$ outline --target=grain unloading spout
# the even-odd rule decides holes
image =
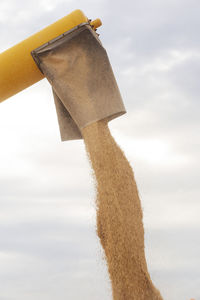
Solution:
[[[105,50],[102,46],[97,34],[91,27],[89,23],[85,23],[76,27],[65,34],[34,50],[32,54],[39,68],[44,74],[52,86],[53,90],[62,140],[74,139],[81,138],[81,134],[80,130],[89,124],[105,118],[112,119],[122,114],[125,110],[115,79]]]
[[[66,17],[51,25],[5,52],[0,55],[0,102],[4,100],[34,83],[46,77],[52,87],[56,108],[60,130],[62,140],[82,139],[81,130],[91,123],[104,119],[111,120],[125,113],[125,109],[106,51],[102,45],[96,30],[102,23],[99,19],[93,21],[89,20],[85,16],[80,10],[76,10]]]

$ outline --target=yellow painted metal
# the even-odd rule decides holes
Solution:
[[[99,18],[94,20],[90,23],[91,27],[92,25],[94,29],[95,29],[101,26],[102,24],[101,20]]]
[[[0,54],[0,102],[1,102],[35,83],[44,78],[43,74],[39,70],[34,61],[31,55],[31,51],[38,47],[55,38],[65,32],[80,24],[88,21],[88,19],[81,10],[76,10],[71,13],[63,18],[52,24],[35,34],[11,48]],[[99,21],[93,26],[99,27]]]

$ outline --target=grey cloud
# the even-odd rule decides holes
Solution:
[[[158,55],[161,49],[165,51],[170,48],[177,48],[180,46],[192,47],[194,45],[195,49],[199,44],[197,40],[199,23],[198,12],[199,3],[194,0],[189,3],[186,1],[168,1],[163,2],[155,1],[148,1],[144,0],[139,2],[133,1],[124,1],[123,4],[119,1],[116,2],[112,1],[106,2],[106,9],[113,14],[118,22],[115,23],[115,26],[110,26],[108,33],[110,36],[110,41],[115,42],[123,37],[127,36],[131,37],[131,51],[137,51],[138,60],[139,58],[145,59],[146,54]],[[108,26],[109,21],[108,17],[105,21],[107,26]],[[110,14],[108,12],[106,16]]]
[[[196,101],[200,100],[199,99],[200,89],[199,85],[200,67],[200,54],[194,53],[193,55],[191,52],[191,57],[184,61],[183,63],[176,66],[173,69],[168,75],[170,79],[173,83],[176,88],[180,91],[180,94],[183,94],[186,98],[187,96],[189,106],[188,108],[194,114],[197,109],[197,105]]]
[[[33,257],[37,257],[42,260],[48,260],[55,263],[61,264],[66,256],[71,261],[85,260],[90,258],[90,252],[94,246],[92,227],[87,224],[82,223],[78,224],[71,224],[66,218],[66,222],[57,220],[57,221],[50,220],[50,221],[44,220],[46,221],[39,220],[39,223],[24,222],[23,220],[19,223],[14,223],[6,226],[2,225],[0,231],[1,241],[0,245],[1,251],[11,253],[9,252],[23,254]],[[67,269],[69,270],[70,264]]]
[[[146,242],[148,246],[148,261],[152,268],[152,276],[156,275],[155,279],[163,292],[164,299],[174,300],[178,298],[189,299],[192,297],[199,300],[199,291],[197,287],[199,286],[199,269],[195,266],[199,265],[199,258],[198,254],[200,249],[199,232],[197,228],[181,227],[183,228],[160,230],[159,229],[146,231]],[[166,251],[169,245],[171,245],[171,252]]]
[[[102,295],[107,300],[107,292],[103,275],[106,271],[96,264],[96,252],[99,245],[95,237],[92,227],[85,224],[76,225],[72,225],[68,222],[41,222],[40,220],[39,224],[28,222],[29,223],[14,224],[1,227],[0,233],[1,237],[1,253],[7,253],[7,257],[11,259],[3,264],[4,268],[1,268],[0,275],[1,282],[4,286],[1,290],[1,295],[9,295],[11,300],[14,295],[22,299],[26,299],[28,291],[31,300],[37,294],[39,299],[54,299],[57,295],[61,299],[71,296],[78,298],[82,297],[82,294],[91,295],[97,299],[101,299]],[[13,289],[8,289],[8,281]],[[19,288],[23,283],[23,289]]]

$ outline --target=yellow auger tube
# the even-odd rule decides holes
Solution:
[[[0,102],[1,102],[35,83],[44,78],[43,74],[39,70],[34,61],[31,55],[31,51],[49,41],[55,38],[65,32],[80,24],[88,21],[88,19],[81,10],[76,10],[49,26],[47,27],[11,48],[0,54]],[[100,19],[98,19],[90,23],[95,28],[101,25]]]

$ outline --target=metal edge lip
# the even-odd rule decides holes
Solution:
[[[42,49],[58,40],[67,35],[78,29],[83,26],[88,25],[90,25],[90,22],[83,22],[85,23],[80,23],[80,24],[67,31],[53,39],[42,45],[31,51],[31,54],[33,57],[34,53],[34,52],[42,50]]]
[[[39,57],[37,54],[44,49],[45,49],[45,47],[49,46],[60,40],[61,40],[65,37],[71,34],[77,30],[87,26],[90,27],[92,32],[94,32],[95,37],[97,38],[100,44],[101,44],[101,41],[99,39],[99,34],[96,33],[96,30],[94,30],[90,23],[91,23],[91,20],[88,20],[88,22],[81,23],[69,30],[51,40],[44,44],[36,48],[30,52],[35,62],[42,73],[44,74],[44,73],[40,67],[41,62]]]

